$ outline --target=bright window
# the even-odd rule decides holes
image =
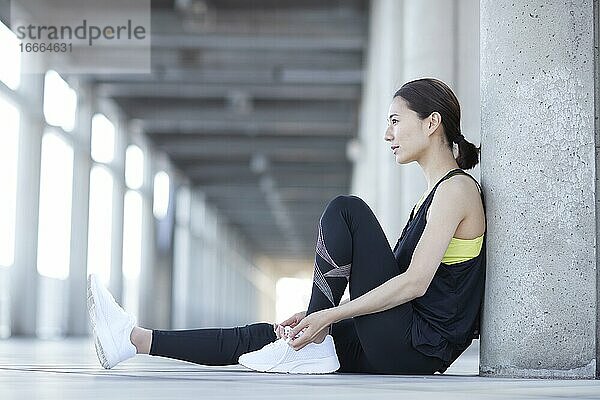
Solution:
[[[126,162],[125,171],[126,185],[131,189],[137,189],[141,188],[143,184],[144,168],[144,155],[142,151],[138,146],[134,145],[129,145],[126,151]]]
[[[109,163],[113,161],[115,144],[115,126],[107,117],[102,114],[95,114],[92,119],[91,135],[91,156],[94,161],[104,163]]]
[[[276,322],[279,323],[290,317],[292,315],[297,312],[306,310],[309,303],[312,287],[312,279],[290,278],[280,278],[276,284]]]
[[[2,131],[0,137],[0,179],[0,266],[9,266],[13,264],[14,260],[15,232],[16,204],[17,180],[17,161],[19,134],[20,118],[20,113],[17,107],[0,96],[0,121],[2,121]]]
[[[109,282],[111,269],[112,249],[113,177],[110,171],[106,167],[100,166],[94,166],[91,171],[90,176],[89,213],[88,238],[88,263],[87,268],[88,274],[93,273],[97,274],[106,286]]]
[[[54,126],[60,127],[64,130],[69,132],[74,128],[77,103],[77,94],[62,78],[56,71],[50,70],[45,74],[43,111],[47,123]]]
[[[169,189],[169,177],[167,173],[162,170],[155,175],[154,180],[153,212],[155,217],[158,219],[163,219],[167,214],[168,209],[169,205]]]
[[[40,274],[49,277],[59,279],[66,279],[69,274],[71,227],[73,160],[73,151],[71,146],[57,134],[49,132],[42,137],[39,213],[37,264],[37,269]]]
[[[14,33],[0,21],[0,54],[2,54],[2,61],[0,64],[0,80],[6,84],[10,89],[15,90],[19,87],[20,82],[21,62],[21,54],[19,45],[19,41]]]
[[[139,301],[139,278],[141,269],[142,243],[142,220],[143,200],[141,194],[132,190],[128,190],[125,195],[124,204],[123,248],[123,262],[122,269],[125,280],[124,285],[124,306],[127,310],[135,315],[138,313]]]

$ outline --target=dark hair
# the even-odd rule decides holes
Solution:
[[[434,78],[422,78],[405,83],[394,95],[394,98],[400,97],[407,102],[408,108],[416,112],[420,119],[424,119],[429,116],[434,112],[438,112],[441,116],[447,142],[450,149],[452,150],[452,143],[457,143],[459,152],[456,159],[458,166],[462,169],[470,169],[476,166],[479,162],[479,158],[480,148],[467,141],[461,133],[460,126],[460,118],[461,114],[459,102],[452,90],[443,82]]]

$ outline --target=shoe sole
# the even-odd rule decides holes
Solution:
[[[95,279],[92,279],[92,275],[89,275],[87,282],[87,305],[91,323],[95,338],[94,343],[97,356],[103,368],[111,370],[112,366],[107,358],[107,350],[116,353],[116,346],[112,337],[109,332],[105,317],[101,310],[98,306],[98,302],[93,292],[97,289]],[[93,285],[94,285],[95,290],[91,290]]]
[[[286,373],[293,374],[325,374],[332,373],[338,370],[340,366],[338,359],[334,356],[329,356],[331,357],[321,358],[316,360],[302,361],[297,361],[280,364],[274,367],[270,365],[255,365],[251,366],[242,364],[246,367],[254,370],[260,372]]]

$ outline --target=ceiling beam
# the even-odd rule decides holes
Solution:
[[[161,68],[182,69],[194,67],[211,68],[222,68],[228,65],[242,65],[250,69],[297,68],[326,69],[360,69],[363,64],[363,51],[340,51],[336,52],[326,51],[302,51],[266,49],[259,50],[241,49],[237,50],[219,49],[181,49],[176,48],[165,48],[153,49],[151,56],[151,64],[156,71]]]
[[[226,183],[224,184],[214,184],[198,185],[193,189],[207,194],[210,198],[232,199],[239,202],[240,197],[240,193],[243,193],[245,199],[253,199],[257,198],[261,195],[256,184],[249,183],[245,184],[234,184]],[[330,191],[336,194],[345,194],[347,190],[347,185],[328,186],[325,182],[320,182],[317,180],[313,180],[310,185],[301,186],[282,181],[278,182],[278,186],[283,194],[287,190],[311,190]]]
[[[347,165],[336,163],[331,163],[325,166],[323,163],[315,164],[306,163],[304,166],[298,166],[299,163],[293,163],[296,165],[290,165],[280,164],[266,167],[265,172],[269,172],[284,176],[292,175],[296,173],[302,173],[318,175],[322,173],[343,173],[347,174],[350,170]],[[239,164],[235,165],[214,165],[192,166],[181,169],[185,174],[191,176],[209,175],[212,176],[225,176],[243,173],[250,173],[259,175],[259,173],[252,171],[249,165]]]
[[[291,161],[302,161],[309,162],[312,160],[324,160],[328,159],[334,162],[343,162],[348,160],[344,146],[324,148],[319,148],[314,145],[309,144],[292,148],[283,146],[277,147],[270,145],[261,148],[260,146],[250,144],[246,147],[224,143],[219,147],[209,147],[200,145],[178,144],[170,145],[166,144],[156,147],[166,152],[175,160],[180,157],[188,159],[191,157],[211,159],[246,157],[258,153],[262,154],[269,158],[287,159]]]
[[[198,172],[188,173],[187,176],[197,184],[206,183],[213,183],[223,182],[224,184],[235,183],[243,183],[256,182],[260,177],[256,174],[249,171],[241,171],[229,172],[220,174],[216,173],[206,173],[199,171]],[[317,174],[308,172],[308,173],[300,171],[295,173],[286,173],[280,174],[272,170],[271,174],[280,181],[292,182],[296,181],[305,183],[307,180],[318,181],[322,184],[331,184],[331,186],[337,186],[342,182],[349,180],[350,175],[350,171],[344,172],[325,173]]]
[[[196,34],[156,34],[152,32],[151,42],[153,48],[168,48],[209,49],[227,49],[232,50],[243,49],[260,50],[269,49],[273,50],[318,51],[364,51],[367,42],[364,35],[340,35],[335,37],[331,36],[322,37],[317,35],[312,36],[302,36],[266,34],[251,35],[247,34],[220,34],[216,33]]]
[[[151,73],[145,74],[98,74],[86,76],[88,81],[97,83],[106,82],[173,82],[235,84],[297,84],[358,85],[362,84],[364,71],[359,68],[328,68],[324,67],[318,68],[309,67],[299,68],[274,66],[270,68],[258,67],[250,68],[238,65],[228,66],[220,68],[189,67],[184,69],[160,68],[153,67]],[[101,48],[108,55],[121,53],[121,57],[126,57],[127,53],[133,54],[131,49],[124,49],[113,46]],[[140,47],[139,51],[145,50]],[[100,52],[98,48],[95,52]]]
[[[230,84],[224,85],[207,83],[202,84],[159,82],[135,82],[131,83],[100,83],[96,85],[96,94],[102,97],[116,97],[123,98],[134,97],[157,98],[202,99],[225,99],[236,93],[243,93],[253,100],[337,100],[358,101],[361,95],[360,86],[356,85],[296,85],[290,84],[268,85],[244,84]]]
[[[347,120],[342,122],[308,121],[260,121],[252,119],[241,121],[217,119],[203,120],[154,120],[138,120],[140,128],[149,135],[172,134],[223,134],[240,133],[253,136],[258,136],[262,134],[271,135],[275,134],[283,136],[294,135],[319,135],[354,136],[356,131],[356,125],[353,121]]]
[[[247,157],[258,152],[270,158],[274,158],[287,159],[291,161],[301,161],[305,162],[329,160],[333,162],[343,162],[347,161],[347,155],[343,148],[334,148],[324,149],[309,145],[292,148],[267,146],[263,148],[251,145],[246,148],[238,146],[223,144],[220,148],[196,146],[187,146],[178,144],[176,145],[167,145],[157,146],[159,150],[165,151],[175,160],[180,157],[186,158],[195,157],[198,159],[217,159],[243,157]]]
[[[316,149],[344,150],[350,138],[334,136],[317,137],[305,136],[279,137],[251,137],[243,135],[230,136],[226,135],[216,136],[204,136],[175,135],[171,136],[164,136],[159,140],[152,136],[153,142],[165,150],[182,148],[201,148],[204,150],[222,152],[235,151],[239,149],[251,149],[260,154],[262,150],[269,151],[269,149],[295,149],[299,148]]]
[[[179,169],[184,169],[190,167],[217,167],[221,166],[226,167],[233,166],[237,166],[241,168],[250,166],[252,157],[244,158],[231,159],[233,160],[207,160],[191,158],[187,159],[179,159],[175,160]],[[317,162],[311,162],[308,168],[314,168],[321,172],[330,167],[337,168],[339,167],[344,170],[351,170],[352,166],[352,163],[348,162],[341,163],[328,160],[320,160]],[[295,168],[302,169],[308,164],[305,162],[282,160],[273,160],[267,159],[268,167],[274,169],[278,169],[279,167],[288,168]]]
[[[289,122],[302,123],[307,121],[318,122],[331,122],[340,123],[355,122],[357,118],[357,105],[350,102],[284,102],[280,104],[267,104],[253,105],[252,109],[247,112],[238,112],[234,109],[229,109],[223,106],[219,107],[186,101],[151,101],[147,100],[138,102],[134,101],[120,103],[131,118],[147,121],[194,121],[201,122],[208,121],[243,122],[250,125],[257,122]]]
[[[304,35],[308,33],[321,36],[330,35],[342,36],[351,35],[359,35],[366,36],[368,21],[366,10],[349,6],[346,2],[329,6],[321,1],[318,8],[311,7],[306,1],[296,2],[296,6],[285,11],[279,7],[283,0],[278,0],[278,5],[272,8],[263,6],[264,0],[260,3],[252,2],[250,7],[243,9],[228,9],[223,7],[221,2],[215,4],[216,7],[209,8],[203,24],[201,18],[194,18],[193,13],[154,9],[151,15],[152,27],[152,32],[157,34],[193,32],[220,33],[290,35]]]

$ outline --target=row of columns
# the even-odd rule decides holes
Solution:
[[[75,130],[65,135],[73,149],[72,207],[69,276],[64,280],[42,276],[37,272],[38,222],[42,137],[47,127],[43,113],[44,74],[28,74],[17,91],[5,91],[21,110],[14,265],[0,270],[0,336],[31,336],[52,337],[89,335],[89,327],[86,305],[90,171],[94,164],[90,157],[91,116],[100,109],[110,111],[111,119],[121,134],[116,135],[114,173],[111,268],[109,288],[119,303],[124,304],[123,247],[124,195],[127,189],[122,174],[125,163],[125,155],[130,133],[144,143],[145,173],[144,180],[147,184],[141,189],[143,201],[142,264],[138,285],[139,299],[138,322],[144,326],[161,329],[211,326],[272,319],[274,315],[274,304],[264,308],[265,298],[273,301],[275,282],[255,265],[241,238],[233,232],[217,211],[206,206],[202,196],[194,191],[187,210],[179,203],[180,212],[188,212],[187,223],[175,222],[176,200],[181,192],[189,191],[187,182],[170,164],[164,156],[154,150],[140,132],[134,132],[111,103],[97,98],[92,88],[76,81],[69,82],[79,94]],[[153,217],[151,184],[154,174],[161,169],[168,171],[171,178],[171,204],[166,218],[160,222]],[[211,219],[214,230],[208,240],[202,223]]]
[[[177,196],[178,213],[175,241],[173,288],[178,288],[174,291],[173,324],[174,328],[231,326],[260,321],[272,321],[275,313],[274,295],[275,287],[274,277],[257,265],[239,233],[233,230],[220,214],[211,206],[202,190],[198,188],[181,191]],[[267,308],[263,306],[264,302],[268,303]]]

